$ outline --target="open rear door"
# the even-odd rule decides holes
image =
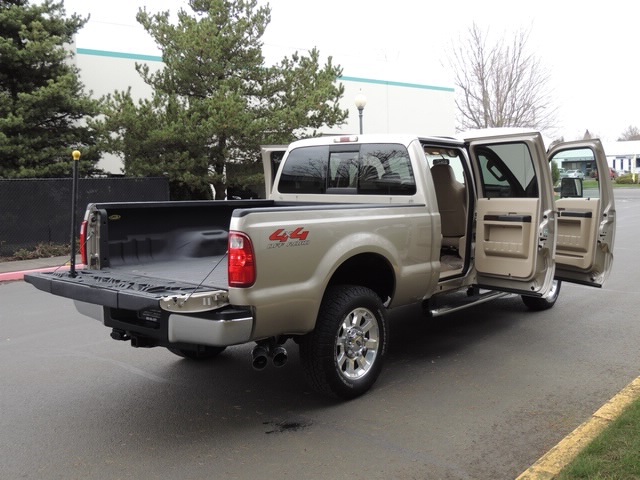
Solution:
[[[505,135],[468,139],[470,154],[478,187],[478,195],[475,240],[475,265],[478,287],[543,297],[551,291],[554,274],[555,220],[551,174],[543,141],[540,135],[534,132],[520,133]]]
[[[563,183],[559,191],[560,198],[555,201],[558,215],[556,255],[556,278],[565,281],[598,287],[602,286],[612,267],[615,230],[615,207],[610,172],[601,142],[596,139],[563,143],[556,146],[549,152],[550,161],[555,161],[558,167],[565,165],[589,174],[584,182],[589,182],[586,187],[581,179],[560,179]],[[592,186],[597,178],[596,186]],[[597,170],[597,176],[592,175]]]
[[[286,145],[266,145],[261,146],[261,150],[265,182],[265,194],[266,198],[269,198],[271,193],[274,181],[280,164],[282,160],[287,147]]]

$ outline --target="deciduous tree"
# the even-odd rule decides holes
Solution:
[[[553,130],[555,126],[556,109],[553,104],[549,86],[549,75],[536,55],[527,49],[530,31],[523,29],[516,32],[514,36],[504,35],[491,42],[488,30],[482,30],[475,22],[460,41],[453,45],[449,58],[449,62],[454,74],[454,83],[457,88],[456,105],[459,114],[458,125],[459,130],[495,127],[530,127],[545,131]]]
[[[640,140],[640,130],[635,126],[631,126],[631,125],[625,129],[621,135],[621,136],[616,140],[621,141]]]

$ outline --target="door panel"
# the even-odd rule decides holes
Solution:
[[[538,220],[539,202],[537,198],[499,199],[489,199],[483,198],[478,201],[478,219],[482,219],[478,224],[476,239],[476,268],[485,275],[490,275],[527,280],[531,279],[534,274],[535,250],[536,236]]]
[[[551,291],[555,266],[553,255],[556,238],[555,232],[556,223],[551,175],[542,138],[537,132],[523,132],[468,140],[470,144],[470,155],[478,187],[478,196],[475,238],[475,254],[476,284],[483,288],[506,291],[535,296],[545,296]]]
[[[595,260],[595,248],[596,240],[600,207],[600,199],[586,199],[565,198],[555,201],[558,209],[558,237],[556,247],[556,264],[586,270],[592,270]]]
[[[612,185],[609,173],[609,168],[602,145],[598,139],[563,143],[554,147],[549,153],[550,161],[555,161],[558,166],[567,165],[583,165],[584,169],[598,170],[596,188],[583,188],[583,198],[561,198],[556,200],[556,210],[558,214],[558,227],[557,231],[558,241],[556,252],[556,278],[565,281],[587,285],[601,287],[608,276],[612,266],[616,216]]]

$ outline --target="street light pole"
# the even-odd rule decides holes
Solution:
[[[360,89],[355,98],[355,104],[358,110],[359,114],[359,133],[362,134],[363,132],[363,110],[366,105],[367,101],[366,97]]]
[[[77,276],[76,267],[76,237],[77,233],[76,224],[76,213],[78,182],[78,166],[81,154],[80,150],[75,150],[72,152],[73,164],[72,189],[71,210],[71,235],[70,241],[71,245],[70,266],[70,276],[74,278]]]

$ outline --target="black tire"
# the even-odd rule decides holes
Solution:
[[[300,340],[300,358],[309,385],[317,392],[344,399],[351,399],[361,395],[370,389],[381,372],[387,348],[387,324],[382,303],[379,297],[370,289],[358,286],[335,286],[328,289],[322,301],[315,329]]]
[[[553,280],[553,286],[551,292],[549,296],[544,298],[527,296],[523,295],[522,300],[527,307],[529,309],[533,311],[540,311],[549,309],[553,307],[557,300],[559,296],[560,291],[562,282],[559,280]]]
[[[216,357],[226,349],[226,347],[207,346],[203,345],[198,345],[193,349],[186,349],[170,347],[166,347],[172,353],[183,358],[194,360],[207,360]]]

